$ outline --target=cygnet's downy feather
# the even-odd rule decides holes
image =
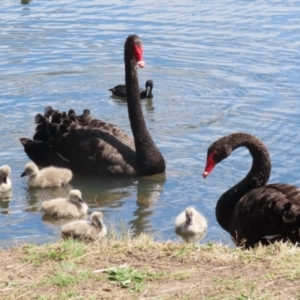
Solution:
[[[46,215],[50,215],[54,218],[66,218],[79,217],[87,213],[88,207],[86,203],[82,200],[82,196],[80,190],[70,190],[68,198],[58,198],[42,202],[42,210]]]
[[[34,163],[30,162],[31,163],[26,164],[24,172],[21,175],[21,177],[28,176],[27,182],[29,187],[37,187],[41,188],[52,187],[56,187],[63,186],[69,183],[73,176],[72,172],[68,169],[64,168],[53,167],[51,166],[40,170]]]
[[[91,213],[90,221],[84,220],[79,220],[73,221],[62,226],[61,230],[61,234],[63,238],[71,238],[83,240],[95,240],[99,239],[103,237],[107,234],[107,228],[103,220],[103,214],[98,211]]]
[[[0,193],[3,193],[8,191],[11,190],[11,181],[9,177],[11,170],[9,166],[8,165],[4,165],[0,167]]]
[[[175,221],[175,232],[180,236],[187,242],[190,242],[195,243],[199,241],[205,236],[207,229],[207,222],[206,218],[192,207],[188,207],[182,212],[178,215]]]

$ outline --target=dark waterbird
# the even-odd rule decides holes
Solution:
[[[140,87],[139,88],[140,99],[153,98],[152,90],[153,88],[153,81],[151,80],[147,80],[145,84],[145,89],[144,89]],[[113,96],[126,99],[127,98],[126,85],[118,85],[108,90],[112,92]]]
[[[129,35],[124,46],[125,76],[128,112],[133,138],[128,135],[125,131],[114,125],[92,118],[89,110],[85,110],[82,116],[77,117],[75,111],[71,110],[67,113],[55,110],[50,107],[46,108],[44,115],[38,114],[35,119],[37,125],[33,140],[22,138],[20,140],[28,157],[41,166],[48,166],[52,165],[70,168],[74,173],[99,175],[103,174],[126,175],[151,175],[165,172],[165,161],[161,153],[153,141],[147,128],[140,103],[137,66],[144,67],[141,39],[136,35]]]
[[[216,165],[231,154],[234,150],[240,147],[247,147],[253,159],[252,167],[244,179],[224,193],[217,202],[216,211],[216,217],[221,227],[229,233],[238,246],[253,247],[259,243],[267,245],[276,241],[289,241],[293,243],[300,243],[300,190],[297,186],[281,183],[267,184],[271,170],[271,163],[269,154],[265,145],[257,138],[249,134],[243,133],[236,133],[223,137],[214,142],[208,149],[207,156],[207,161],[203,177],[206,178]]]

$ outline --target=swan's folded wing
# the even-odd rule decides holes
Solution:
[[[243,236],[246,240],[249,236],[253,239],[271,239],[277,237],[281,239],[292,239],[292,234],[297,233],[300,226],[300,191],[298,187],[287,184],[270,184],[265,186],[252,190],[243,197],[241,199],[237,204],[234,211],[233,222],[231,228],[235,228],[235,232],[231,232],[233,237]]]
[[[108,123],[103,123],[102,127],[96,127],[72,125],[67,129],[67,133],[63,134],[60,136],[56,134],[51,140],[51,145],[56,152],[62,157],[71,164],[75,172],[95,174],[106,173],[121,173],[132,174],[136,173],[136,158],[134,141],[127,133],[116,126]]]

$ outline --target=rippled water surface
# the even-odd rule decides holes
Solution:
[[[208,218],[209,229],[204,241],[211,240],[230,243],[229,235],[220,228],[215,218],[215,204],[220,195],[244,176],[252,164],[249,154],[245,149],[240,149],[216,168],[205,181],[201,176],[205,163],[207,147],[219,137],[238,131],[249,132],[261,138],[269,149],[273,163],[271,181],[300,184],[299,117],[300,78],[299,29],[300,1],[161,1],[159,5],[153,1],[79,1],[75,0],[47,1],[20,1],[2,0],[0,16],[0,164],[9,164],[12,169],[11,177],[13,185],[11,202],[0,200],[0,238],[4,247],[17,241],[42,242],[58,240],[61,222],[56,223],[44,218],[39,210],[42,201],[61,195],[66,195],[70,188],[80,188],[92,212],[100,205],[107,221],[118,228],[122,222],[136,233],[143,231],[150,232],[158,239],[177,239],[172,226],[176,215],[189,205],[193,205]],[[146,68],[139,70],[140,86],[148,79],[154,80],[154,100],[143,101],[144,114],[150,133],[165,157],[167,164],[166,174],[143,178],[105,179],[75,177],[70,186],[56,189],[28,189],[25,178],[19,178],[28,160],[19,141],[20,137],[32,137],[34,130],[34,116],[49,105],[61,110],[75,109],[79,115],[85,107],[90,109],[92,116],[117,125],[130,132],[126,102],[110,98],[109,88],[124,82],[123,45],[127,35],[137,33],[143,39]]]

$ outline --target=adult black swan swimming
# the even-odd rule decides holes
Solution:
[[[271,167],[270,157],[266,146],[257,138],[249,134],[243,133],[236,133],[223,137],[214,142],[208,149],[206,166],[202,176],[206,178],[216,165],[231,154],[234,150],[240,147],[247,147],[253,159],[252,167],[244,179],[224,193],[217,202],[216,209],[216,216],[217,220],[223,229],[229,232],[236,244],[247,248],[252,247],[260,243],[266,245],[278,241],[290,241],[294,243],[300,242],[300,189],[296,186],[281,183],[267,184],[270,175]]]
[[[153,92],[152,94],[153,86],[153,81],[151,80],[147,80],[145,84],[145,89],[139,88],[140,99],[154,98],[153,97]],[[120,84],[108,90],[112,92],[113,96],[126,99],[127,97],[126,89],[126,85],[124,85]]]
[[[124,46],[125,74],[125,78],[127,97],[128,113],[132,131],[134,138],[131,138],[125,131],[114,125],[91,118],[87,109],[81,117],[85,120],[83,123],[75,116],[75,111],[70,110],[68,114],[51,109],[49,114],[47,109],[44,116],[37,115],[36,120],[46,119],[37,126],[34,141],[24,138],[20,139],[26,153],[37,165],[46,166],[53,165],[70,168],[74,173],[99,175],[104,174],[137,175],[150,175],[165,172],[165,160],[148,132],[142,111],[140,100],[137,70],[137,66],[144,67],[142,48],[142,42],[138,35],[129,35]],[[44,127],[45,122],[47,124],[46,131]],[[39,131],[43,133],[38,134]]]

